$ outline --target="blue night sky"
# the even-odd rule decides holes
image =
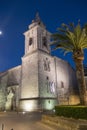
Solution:
[[[87,23],[87,0],[0,0],[0,30],[2,30],[4,35],[0,36],[0,72],[16,66],[20,64],[21,64],[21,58],[24,54],[24,38],[23,34],[28,28],[28,26],[34,18],[37,11],[38,11],[43,22],[46,25],[47,29],[48,30],[52,33],[56,32],[56,30],[62,23],[66,23],[67,24],[71,22],[74,22],[76,25],[79,19],[82,26],[85,23]],[[72,58],[71,54],[68,54],[65,56],[62,55],[64,54],[59,52],[61,51],[56,51],[51,54],[54,55],[55,55],[63,59],[68,61],[73,67],[74,65],[74,64],[71,58]],[[85,59],[84,63],[87,64],[87,51],[85,51]]]

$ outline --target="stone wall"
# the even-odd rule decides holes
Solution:
[[[57,99],[56,86],[56,82],[55,67],[55,63],[54,58],[49,55],[48,54],[41,51],[39,51],[38,54],[39,57],[38,62],[38,70],[39,68],[38,74],[39,90],[40,102],[42,110],[43,109],[47,109],[49,110],[54,108],[54,107],[57,103]]]
[[[9,92],[10,90],[14,91],[15,97],[15,110],[18,106],[19,102],[19,93],[20,95],[19,88],[20,84],[21,72],[21,66],[17,66],[17,67],[10,69],[9,70],[5,72],[0,74],[0,110],[5,110],[6,109],[11,110],[11,104],[12,106],[11,102],[9,105],[9,102],[7,98],[9,96]],[[7,108],[6,106],[7,104]]]
[[[15,67],[11,69],[8,70],[8,77],[7,86],[17,85],[20,84],[21,76],[21,66],[16,66],[18,67]]]
[[[30,99],[26,100],[28,99],[24,99],[22,100],[21,98],[20,103],[20,109],[19,107],[20,111],[35,111],[39,110],[39,105],[38,107],[39,104],[39,100],[37,99]]]
[[[50,98],[55,97],[53,98],[57,97],[56,90],[56,80],[55,69],[55,65],[54,58],[47,54],[42,52],[39,52],[39,68],[38,66],[39,70],[39,73],[38,71],[39,75],[39,85],[40,97],[52,97]]]
[[[19,105],[20,93],[20,89],[19,85],[11,85],[13,86],[9,86],[7,87],[6,98],[5,109],[8,110],[18,110]]]
[[[7,91],[6,93],[7,88],[6,90],[7,85],[8,73],[6,72],[2,73],[0,75],[0,110],[5,110],[5,105],[6,99],[6,95]]]
[[[57,129],[68,130],[87,130],[87,121],[85,120],[77,120],[70,118],[60,117],[56,116],[42,115],[42,122],[52,127],[56,127]]]
[[[53,57],[45,53],[39,51],[39,68],[38,66],[39,70],[39,85],[40,97],[49,97],[53,98],[51,97],[59,98],[57,99],[59,104],[66,104],[68,105],[73,104],[71,105],[75,104],[79,104],[80,100],[79,102],[78,90],[78,86],[77,84],[76,75],[74,69],[65,61],[59,58],[55,57]]]
[[[34,52],[31,56],[31,54],[26,57],[23,57],[22,60],[22,74],[21,89],[21,99],[25,98],[29,98],[38,97],[39,94],[37,93],[39,93],[38,88],[38,56],[37,51],[35,54]]]
[[[71,101],[76,104],[78,104],[79,101],[77,99],[76,102],[73,102],[74,100],[71,99],[72,97],[71,95],[75,96],[74,95],[76,96],[74,97],[78,96],[78,88],[77,84],[75,70],[74,72],[73,68],[68,64],[69,63],[59,58],[55,57],[56,69],[57,86],[57,91],[59,104],[64,104],[65,106],[65,104],[69,105],[72,104]]]

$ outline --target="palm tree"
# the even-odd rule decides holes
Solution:
[[[87,105],[87,99],[86,90],[86,86],[84,76],[83,62],[84,58],[84,49],[86,49],[87,47],[87,26],[81,27],[80,23],[78,21],[78,23],[75,27],[73,23],[68,24],[70,25],[62,24],[61,26],[56,33],[52,35],[53,40],[54,41],[50,44],[53,45],[53,48],[56,49],[60,48],[63,49],[64,53],[65,51],[65,55],[67,52],[72,52],[72,56],[76,66],[76,72],[78,84],[79,89],[80,103],[82,105]]]

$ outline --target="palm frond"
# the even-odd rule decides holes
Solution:
[[[73,46],[67,42],[58,42],[60,43],[56,43],[54,48],[57,49],[61,48],[65,50],[72,51],[73,50]]]
[[[60,28],[56,29],[62,33],[66,33],[66,30],[62,28]]]
[[[71,32],[69,30],[67,34],[66,34],[68,38],[68,41],[70,41],[72,45],[76,48],[76,46],[75,35]]]
[[[75,26],[74,27],[74,23],[70,23],[69,25],[63,24],[62,25],[59,29],[58,27],[58,32],[52,35],[54,41],[53,45],[55,45],[54,48],[56,49],[60,48],[64,50],[65,53],[72,52],[75,50],[76,51],[79,49],[83,49],[87,48],[87,25],[84,26],[86,27],[81,27],[80,23],[78,22],[79,23]]]
[[[68,27],[68,25],[64,23],[62,23],[61,26],[62,28],[67,29]]]
[[[57,33],[56,33],[52,35],[52,38],[55,40],[59,40],[57,41],[61,40],[59,41],[63,40],[67,40],[67,37],[64,35]]]
[[[74,23],[69,23],[69,25],[70,29],[69,29],[72,33],[74,29],[75,28]]]
[[[73,32],[75,36],[76,42],[77,43],[78,43],[80,38],[81,32],[81,30],[82,32],[81,27],[79,23],[74,29],[74,32]]]

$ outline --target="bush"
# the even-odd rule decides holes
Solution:
[[[55,106],[55,114],[59,116],[70,117],[70,118],[81,119],[86,119],[87,121],[87,107],[85,106]]]

